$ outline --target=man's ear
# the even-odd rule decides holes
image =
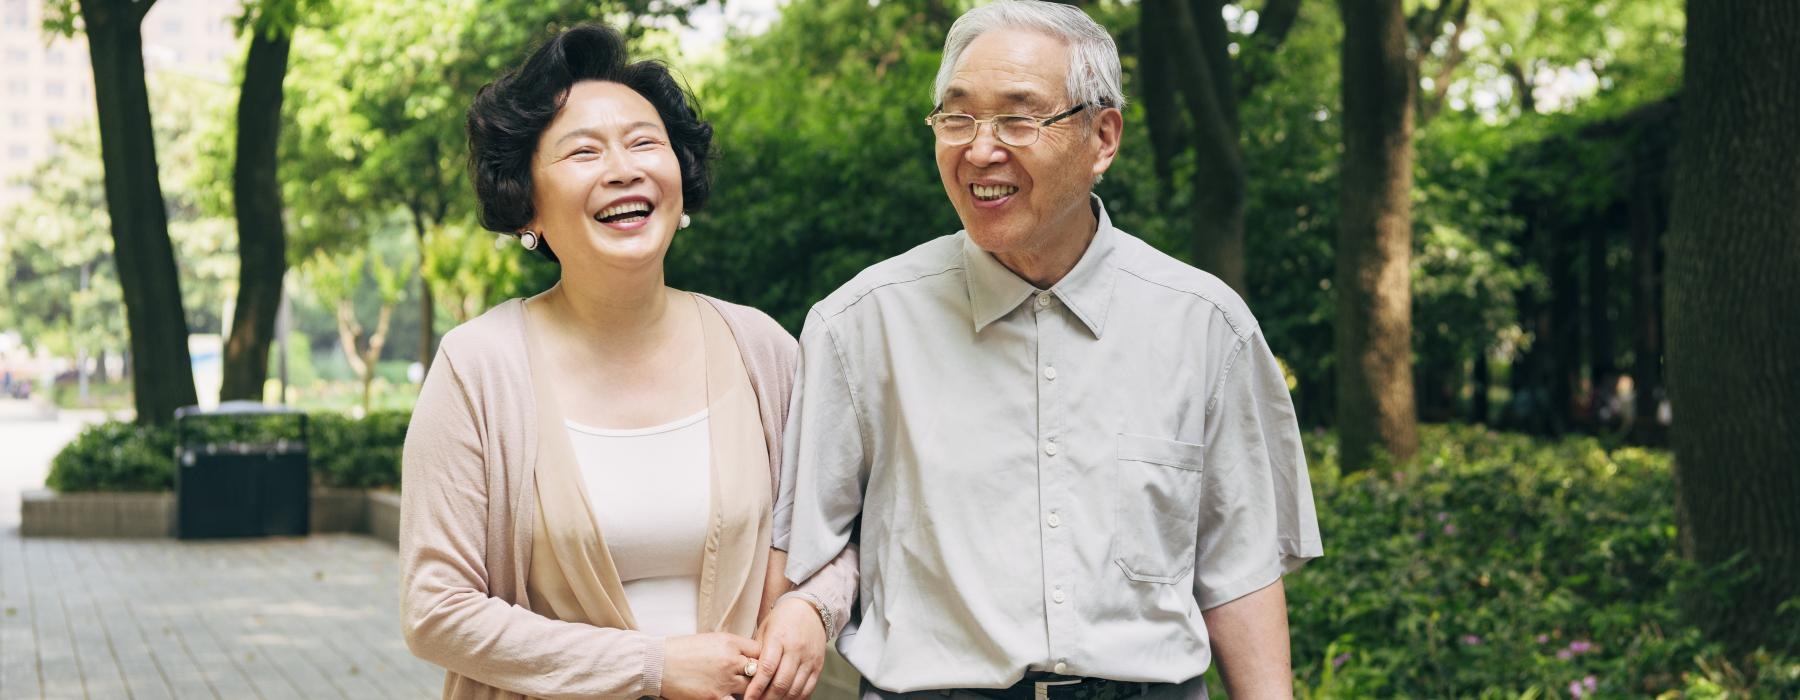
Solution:
[[[1098,150],[1092,174],[1096,179],[1103,175],[1117,156],[1122,136],[1123,123],[1122,112],[1116,108],[1103,108],[1093,124],[1091,137],[1097,146]]]

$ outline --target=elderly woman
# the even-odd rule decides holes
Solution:
[[[561,266],[560,282],[534,298],[508,301],[447,334],[419,397],[405,445],[400,536],[403,628],[412,652],[447,669],[444,697],[637,697],[809,696],[817,678],[826,645],[846,618],[856,583],[853,551],[797,591],[781,576],[786,554],[771,548],[773,503],[796,346],[790,335],[759,311],[666,287],[662,262],[672,239],[707,198],[711,131],[665,65],[630,61],[619,33],[585,25],[561,33],[477,94],[468,116],[472,174],[484,224]]]

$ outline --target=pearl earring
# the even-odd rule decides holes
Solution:
[[[690,227],[692,222],[691,218],[688,214],[684,213],[679,218],[678,228],[682,229],[686,229]]]
[[[520,234],[520,245],[527,250],[534,250],[538,247],[539,241],[538,235],[534,232],[527,230]]]

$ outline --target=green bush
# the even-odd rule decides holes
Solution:
[[[142,428],[127,422],[105,422],[88,427],[52,459],[50,470],[45,481],[49,488],[63,492],[96,491],[156,491],[173,489],[175,432],[167,428]]]
[[[350,488],[397,488],[399,484],[400,460],[410,413],[406,411],[376,411],[361,419],[353,419],[338,413],[321,413],[312,415],[310,457],[315,477],[322,485]]]
[[[1800,660],[1764,655],[1753,669],[1732,665],[1680,617],[1680,601],[1715,590],[1729,581],[1728,571],[1697,571],[1678,555],[1670,455],[1638,448],[1607,450],[1590,437],[1548,442],[1465,427],[1423,427],[1420,457],[1382,476],[1372,473],[1339,476],[1334,440],[1320,433],[1307,437],[1315,500],[1327,554],[1286,579],[1298,690],[1307,697],[1547,697],[1681,694],[1705,698],[1714,689],[1774,697],[1800,695]]]
[[[177,432],[175,427],[142,428],[131,423],[114,421],[90,426],[53,458],[46,485],[57,491],[156,491],[173,489]],[[398,488],[402,447],[411,413],[404,411],[379,411],[359,420],[327,411],[309,415],[309,460],[315,483],[325,486],[356,488]],[[253,418],[228,418],[191,421],[181,427],[182,438],[189,444],[264,443],[299,439],[298,422],[289,417],[276,416]]]

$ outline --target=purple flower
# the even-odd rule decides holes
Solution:
[[[1547,634],[1538,634],[1535,639],[1536,643],[1541,644],[1546,644],[1549,638]]]
[[[1445,535],[1456,535],[1457,529],[1454,523],[1446,523],[1442,530]]]
[[[1569,650],[1576,654],[1583,654],[1592,651],[1592,643],[1586,640],[1575,640],[1569,644]]]
[[[1565,648],[1557,651],[1556,655],[1558,659],[1564,660],[1568,660],[1572,658],[1573,654],[1569,649]]]
[[[1582,684],[1586,690],[1592,692],[1597,688],[1597,678],[1591,674],[1582,679]]]
[[[1450,516],[1447,512],[1440,511],[1436,515],[1437,520],[1440,522],[1444,522],[1448,520]]]
[[[1461,637],[1461,643],[1468,646],[1477,646],[1482,644],[1482,640],[1479,636],[1471,634],[1466,634]]]
[[[1586,693],[1580,681],[1570,681],[1568,687],[1569,695],[1573,698],[1580,698]]]
[[[1332,659],[1332,667],[1334,671],[1340,669],[1351,657],[1351,652],[1345,652],[1338,655]]]

